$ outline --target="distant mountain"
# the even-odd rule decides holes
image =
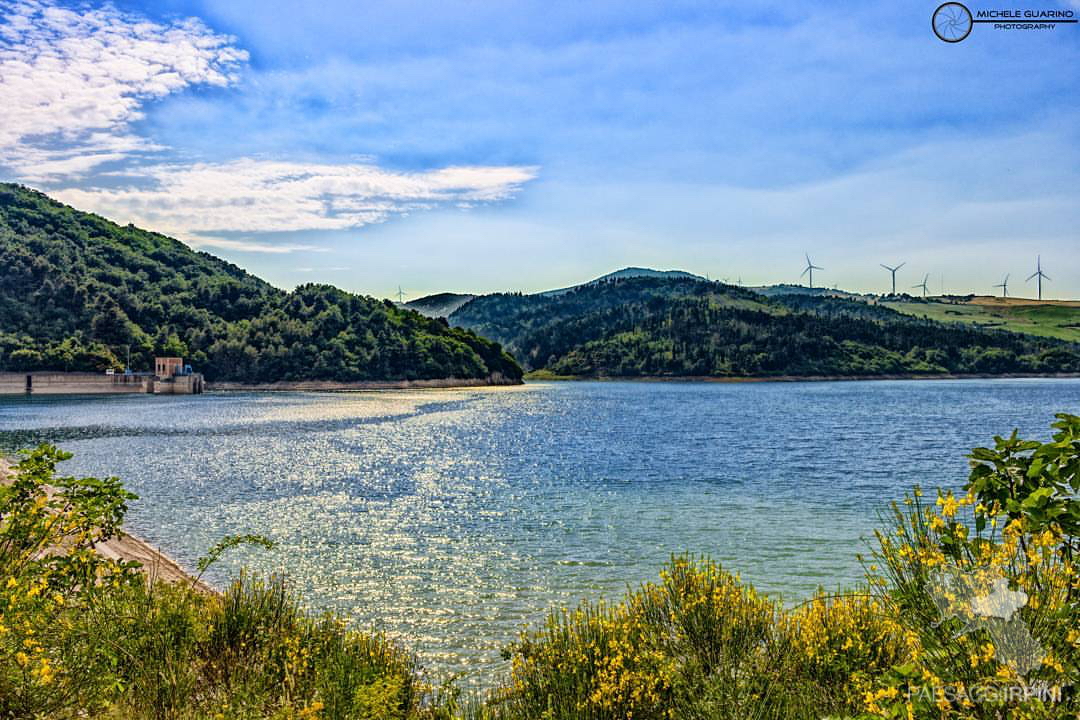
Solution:
[[[901,374],[1080,372],[1080,345],[1024,335],[935,322],[898,313],[883,306],[851,299],[804,293],[782,293],[771,299],[748,289],[693,278],[638,276],[588,283],[558,294],[498,294],[476,297],[450,315],[451,324],[464,327],[502,343],[528,370],[546,370],[559,375],[623,377],[662,376],[754,377],[783,376],[865,376]]]
[[[327,285],[308,284],[286,293],[224,261],[159,234],[117,224],[61,204],[36,191],[12,184],[0,184],[0,370],[97,370],[121,366],[129,351],[133,368],[151,368],[154,354],[182,355],[211,380],[266,382],[313,379],[343,381],[455,378],[468,379],[494,378],[520,379],[521,369],[499,346],[464,329],[396,307],[391,303],[349,293]]]
[[[600,277],[582,284],[560,289],[545,291],[537,294],[548,296],[555,296],[567,293],[582,287],[618,280],[643,277],[648,278],[679,279],[706,280],[705,278],[685,271],[677,270],[659,270],[637,267],[627,267],[604,275]]]
[[[477,295],[445,292],[424,297],[401,304],[406,308],[417,312],[428,317],[445,318],[466,303],[473,299]]]
[[[448,317],[478,295],[472,294],[443,292],[426,296],[404,303],[397,303],[398,306],[413,310],[429,317]],[[581,284],[559,289],[538,292],[537,295],[546,296],[555,296],[567,293],[585,286],[634,277],[673,278],[681,278],[699,280],[705,280],[705,278],[680,270],[668,270],[662,271],[637,267],[628,267],[604,275]]]

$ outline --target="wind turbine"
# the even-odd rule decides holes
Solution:
[[[1041,271],[1041,256],[1037,256],[1037,270],[1025,280],[1028,281],[1034,278],[1037,278],[1038,295],[1038,299],[1041,300],[1041,288],[1042,280],[1052,281],[1052,280]]]
[[[814,265],[811,261],[808,254],[806,254],[807,265],[803,272],[800,275],[800,279],[809,272],[809,288],[813,290],[813,269],[822,270],[825,268]]]
[[[922,288],[922,295],[924,298],[927,296],[928,292],[927,282],[929,277],[929,272],[924,277],[923,283],[917,284],[912,286],[913,289],[918,288]]]
[[[397,293],[399,300],[399,304],[403,304],[403,291],[400,285],[399,285]]]
[[[1008,297],[1007,290],[1007,283],[1010,275],[1006,274],[1004,278],[1002,283],[993,285],[993,287],[998,287],[1002,288],[1002,297]]]
[[[906,264],[906,261],[901,263],[895,267],[890,267],[881,263],[881,267],[885,268],[886,270],[890,271],[892,279],[892,290],[891,294],[894,295],[896,294],[896,272]]]

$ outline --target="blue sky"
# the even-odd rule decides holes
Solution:
[[[877,264],[907,261],[897,284],[910,287],[929,273],[933,290],[986,293],[1009,272],[1011,294],[1020,294],[1038,253],[1050,278],[1046,295],[1080,297],[1080,27],[1011,32],[982,25],[958,45],[940,42],[929,31],[934,3],[502,2],[173,2],[57,5],[31,0],[0,0],[0,103],[10,115],[0,134],[0,176],[41,188],[80,208],[168,233],[239,264],[285,288],[314,280],[385,297],[402,285],[411,298],[434,291],[537,290],[567,285],[627,265],[679,268],[750,284],[798,281],[806,251],[825,269],[814,280],[862,292],[887,289],[888,275]]]

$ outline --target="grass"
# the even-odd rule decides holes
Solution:
[[[943,301],[932,299],[926,302],[892,301],[882,302],[885,306],[906,314],[927,318],[941,322],[959,322],[986,328],[994,328],[1080,343],[1080,303],[1061,301],[1039,301],[1007,298],[977,297],[970,300]]]
[[[80,655],[94,674],[81,676],[76,687],[70,687],[63,654],[51,663],[58,673],[44,686],[32,679],[29,685],[38,692],[0,700],[0,712],[6,717],[72,718],[89,716],[111,720],[151,720],[213,718],[217,720],[327,718],[439,719],[435,690],[422,681],[414,657],[379,635],[351,631],[335,618],[307,613],[281,576],[264,579],[243,576],[219,596],[199,592],[184,584],[129,582],[111,590],[85,606],[56,614],[56,619],[68,625],[68,642],[83,645]],[[49,702],[51,691],[63,691],[64,703]]]

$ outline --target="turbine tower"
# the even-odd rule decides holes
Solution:
[[[1027,278],[1026,282],[1037,277],[1038,299],[1041,300],[1041,287],[1043,279],[1050,281],[1052,280],[1041,271],[1041,256],[1037,256],[1037,268],[1035,272]]]
[[[807,265],[803,272],[800,275],[800,279],[808,273],[809,273],[809,289],[813,290],[813,270],[823,270],[824,268],[814,265],[811,261],[808,254],[806,254]]]
[[[886,265],[882,264],[880,265],[891,273],[892,283],[892,290],[891,294],[894,295],[896,294],[896,272],[906,264],[906,261],[901,263],[895,267],[890,267]]]
[[[1002,297],[1008,297],[1007,290],[1007,284],[1009,277],[1009,273],[1004,278],[1002,283],[993,285],[994,288],[998,287],[1002,288]]]
[[[913,289],[920,288],[922,289],[922,297],[926,297],[928,294],[928,289],[927,284],[929,276],[928,272],[924,277],[923,283],[917,284],[912,286]]]
[[[403,304],[403,291],[400,285],[399,285],[397,293],[396,293],[399,299],[399,304]]]

